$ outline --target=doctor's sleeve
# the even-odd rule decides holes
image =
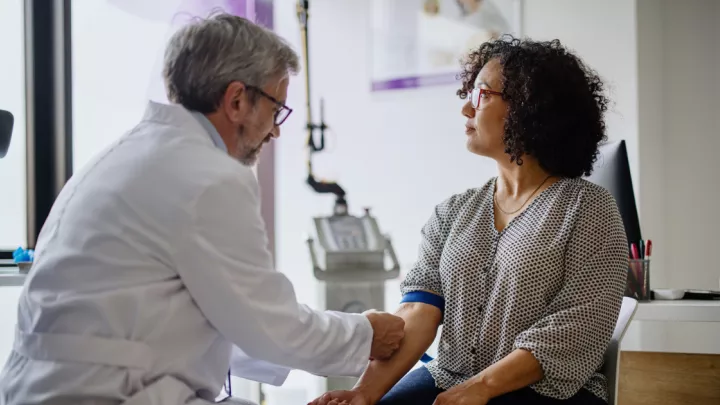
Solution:
[[[421,242],[419,247],[417,260],[401,284],[402,302],[419,302],[434,306],[444,312],[445,299],[443,295],[439,267],[443,249],[447,236],[448,230],[446,220],[451,206],[455,198],[453,197],[436,206],[431,216],[421,230]]]
[[[286,276],[273,268],[271,255],[268,249],[268,240],[260,211],[257,183],[251,171],[234,176],[207,188],[196,202],[192,224],[182,237],[183,241],[176,252],[178,272],[192,297],[209,322],[226,338],[252,358],[321,375],[335,375],[358,376],[364,371],[369,360],[373,329],[364,315],[316,311],[298,303],[293,286]]]

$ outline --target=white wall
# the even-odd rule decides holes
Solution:
[[[720,226],[720,213],[716,210],[720,196],[720,185],[716,177],[720,172],[720,162],[715,156],[720,144],[720,109],[717,96],[720,89],[720,48],[717,44],[720,39],[720,2],[709,0],[670,1],[640,0],[638,4],[638,32],[639,44],[638,63],[640,120],[639,125],[641,187],[641,211],[645,233],[652,237],[657,248],[653,265],[654,279],[657,286],[670,286],[676,288],[694,288],[719,289],[720,267],[714,259],[713,249],[720,241],[717,230]]]
[[[317,156],[316,170],[318,175],[338,180],[347,191],[352,212],[359,213],[364,206],[371,206],[383,230],[391,234],[404,271],[408,270],[415,259],[420,230],[435,204],[455,193],[481,185],[495,173],[494,162],[470,154],[465,148],[464,119],[460,114],[461,101],[455,95],[455,85],[375,94],[369,91],[368,63],[369,31],[369,2],[346,0],[314,0],[312,4],[310,21],[312,90],[316,107],[320,95],[326,99],[326,118],[334,133],[330,150]],[[573,48],[609,82],[616,105],[609,117],[609,134],[613,139],[626,138],[636,167],[637,143],[636,139],[637,116],[634,2],[619,0],[600,2],[561,0],[534,0],[525,3],[525,33],[538,39],[559,38]],[[314,194],[304,183],[304,83],[298,78],[291,83],[289,103],[296,111],[283,128],[282,138],[277,142],[276,235],[278,268],[289,276],[297,288],[299,299],[313,306],[321,307],[320,288],[312,275],[303,235],[311,230],[311,216],[330,214],[333,198]],[[299,50],[300,39],[293,0],[276,0],[275,29]],[[309,399],[322,392],[319,379],[295,371],[288,382],[288,387],[305,388]],[[389,283],[386,296],[387,310],[393,310],[399,300],[398,282]],[[339,37],[343,40],[340,48],[335,43]]]
[[[662,134],[663,128],[664,71],[663,14],[664,2],[655,0],[638,0],[637,5],[637,14],[638,72],[638,143],[643,146],[639,149],[639,170],[642,180],[639,185],[639,194],[643,197],[638,206],[644,237],[652,240],[655,248],[652,255],[651,278],[651,286],[668,286],[665,275],[667,247],[665,235],[666,209],[666,182],[665,147]]]
[[[78,171],[100,151],[128,131],[142,118],[148,99],[162,94],[161,63],[165,43],[173,31],[170,22],[172,13],[177,9],[178,0],[161,0],[155,6],[155,11],[164,17],[151,18],[132,13],[118,6],[120,1],[95,1],[82,0],[74,2],[72,7],[73,91],[73,171]],[[112,89],[112,96],[108,96],[108,84]],[[131,2],[126,5],[127,9],[132,10]]]
[[[720,161],[717,156],[720,146],[720,105],[717,100],[720,90],[720,2],[709,0],[695,0],[679,2],[665,0],[663,10],[663,51],[661,136],[664,147],[666,224],[665,243],[667,271],[667,284],[679,288],[719,288],[720,268],[715,250],[720,244],[720,213],[717,208],[720,197]]]
[[[624,0],[603,1],[583,0],[524,0],[524,34],[535,40],[546,40],[557,39],[573,50],[593,69],[597,71],[607,86],[608,94],[612,102],[607,117],[607,133],[610,140],[624,139],[627,145],[636,193],[639,181],[637,131],[637,82],[635,2]]]

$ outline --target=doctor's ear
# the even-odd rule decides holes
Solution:
[[[250,106],[250,101],[247,94],[248,90],[246,86],[241,82],[236,81],[230,83],[227,87],[222,100],[222,108],[228,116],[231,121],[239,121],[247,112]]]

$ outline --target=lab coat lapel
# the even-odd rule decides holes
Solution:
[[[190,136],[199,139],[209,145],[214,147],[213,142],[209,135],[196,118],[192,116],[191,112],[179,105],[175,104],[163,104],[151,101],[147,105],[142,121],[144,123],[167,125],[179,129],[184,136]]]
[[[291,370],[290,368],[255,359],[250,357],[237,346],[233,346],[231,358],[231,374],[236,377],[258,382],[275,386],[282,386],[289,374]]]

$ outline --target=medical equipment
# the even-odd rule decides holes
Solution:
[[[325,146],[324,132],[328,128],[324,121],[323,105],[321,100],[320,124],[312,122],[308,43],[309,0],[298,0],[297,13],[301,28],[305,72],[307,111],[308,183],[317,193],[332,193],[336,196],[333,215],[313,218],[318,244],[322,251],[321,255],[316,254],[315,241],[311,236],[307,241],[314,274],[317,279],[324,282],[325,308],[329,310],[353,313],[360,313],[370,309],[385,310],[384,281],[399,277],[399,264],[391,242],[388,236],[382,234],[376,220],[367,207],[363,216],[352,216],[349,212],[344,189],[336,183],[316,180],[312,168],[312,155],[323,150]],[[351,389],[357,379],[330,377],[327,381],[327,390]],[[315,143],[314,132],[320,131],[319,142]]]
[[[313,123],[310,84],[309,57],[308,25],[309,13],[309,0],[299,0],[297,6],[297,13],[301,28],[301,35],[305,76],[306,92],[306,100],[307,122],[306,128],[308,132],[307,137],[308,156],[307,163],[308,173],[307,182],[313,189],[316,193],[331,193],[336,195],[335,210],[335,214],[343,214],[347,213],[347,205],[345,199],[345,192],[341,186],[335,182],[330,182],[316,179],[313,172],[312,159],[312,155],[325,149],[325,130],[328,128],[324,121],[324,104],[322,98],[320,101],[320,124]],[[316,130],[319,130],[319,137],[318,144],[316,144],[314,134]]]

